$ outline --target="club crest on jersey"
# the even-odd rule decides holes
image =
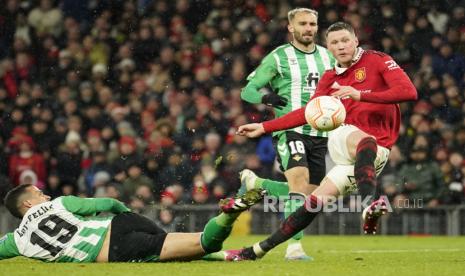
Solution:
[[[366,74],[365,67],[360,68],[356,69],[354,74],[355,76],[356,81],[361,82],[365,80],[366,76]]]

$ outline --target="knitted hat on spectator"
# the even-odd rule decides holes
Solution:
[[[101,134],[99,130],[97,129],[89,129],[87,133],[87,137],[89,138],[92,137],[96,137],[100,138],[101,136]]]
[[[15,127],[12,132],[12,136],[7,143],[8,147],[14,150],[17,149],[20,144],[24,143],[28,143],[32,147],[36,146],[35,145],[32,139],[32,138],[27,135],[27,131],[22,127]]]
[[[124,144],[128,144],[135,148],[136,146],[136,142],[135,138],[134,138],[130,136],[122,136],[119,141],[119,145],[120,147]]]
[[[423,114],[425,115],[430,113],[432,108],[431,104],[423,100],[420,100],[422,101],[418,101],[415,105],[414,110],[415,113]]]
[[[161,193],[161,198],[169,198],[173,200],[175,202],[176,202],[176,198],[174,194],[166,189]]]
[[[125,58],[119,62],[116,67],[117,68],[121,70],[125,69],[132,70],[135,68],[135,62],[131,59],[129,58]]]
[[[71,130],[71,132],[70,130],[66,136],[65,140],[65,144],[74,143],[79,143],[81,142],[81,138],[80,134],[75,131]]]
[[[130,122],[126,121],[119,121],[116,126],[116,130],[120,137],[121,136],[127,136],[136,137],[140,135],[134,130],[134,128]]]
[[[111,177],[109,173],[105,171],[98,171],[94,176],[92,183],[92,185],[94,185],[98,183],[100,183],[100,184],[109,182],[111,179]]]
[[[195,194],[204,194],[208,196],[209,195],[209,191],[207,185],[203,182],[199,181],[195,183],[194,183],[192,191],[193,196]]]
[[[72,58],[70,51],[66,50],[61,50],[59,53],[59,58]]]
[[[118,105],[114,105],[111,109],[111,114],[110,112],[111,116],[114,116],[119,114],[126,115],[127,115],[128,111],[125,107]]]
[[[27,135],[25,135],[21,136],[18,140],[18,145],[25,144],[29,145],[32,150],[35,146],[35,142],[34,144],[33,138]]]
[[[199,55],[200,54],[202,56],[206,56],[210,58],[213,58],[214,57],[214,53],[213,50],[207,45],[205,44],[201,47]]]
[[[54,124],[64,126],[68,125],[67,124],[67,119],[64,117],[59,117],[54,120]]]
[[[260,45],[256,45],[254,46],[250,49],[250,53],[254,52],[255,53],[260,54],[258,55],[262,55],[264,54],[264,50]]]
[[[96,63],[92,68],[92,74],[99,74],[106,75],[108,71],[107,67],[106,65],[101,63]]]
[[[33,171],[29,169],[22,171],[19,177],[19,182],[21,185],[24,184],[29,184],[36,185],[37,181],[38,183],[38,178],[36,173]]]
[[[11,134],[13,135],[11,136],[26,135],[27,135],[27,131],[26,128],[17,126],[13,129]]]
[[[79,90],[88,89],[86,88],[92,89],[92,83],[89,81],[83,81],[79,86]]]

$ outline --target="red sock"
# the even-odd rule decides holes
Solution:
[[[374,196],[375,192],[376,182],[376,173],[374,163],[377,153],[377,147],[376,140],[371,137],[366,137],[361,140],[357,146],[356,157],[354,168],[355,179],[360,193],[363,197],[370,196]]]
[[[299,232],[307,227],[315,218],[321,211],[323,207],[322,203],[315,195],[311,195],[307,197],[307,198],[303,206],[299,208],[286,219],[281,223],[280,228],[265,240],[259,243],[261,249],[265,252],[270,250],[280,244],[286,241]]]

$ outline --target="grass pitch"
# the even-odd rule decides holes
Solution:
[[[260,275],[360,275],[454,275],[465,275],[465,237],[425,237],[341,236],[306,236],[303,241],[305,250],[316,259],[312,262],[296,261],[284,261],[285,245],[282,245],[271,252],[261,260],[253,262],[228,263],[199,261],[182,263],[129,263],[107,264],[69,264],[47,263],[21,258],[0,261],[0,276],[19,275],[64,275],[68,276],[75,275],[97,276],[110,275],[207,275],[245,275],[249,276]],[[242,237],[236,236],[230,238],[225,244],[225,248],[238,248],[248,245],[263,238],[263,236],[250,236]]]

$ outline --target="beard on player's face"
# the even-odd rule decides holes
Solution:
[[[314,40],[313,34],[312,32],[308,32],[302,33],[295,31],[293,34],[293,39],[303,45],[307,46],[313,44]]]

